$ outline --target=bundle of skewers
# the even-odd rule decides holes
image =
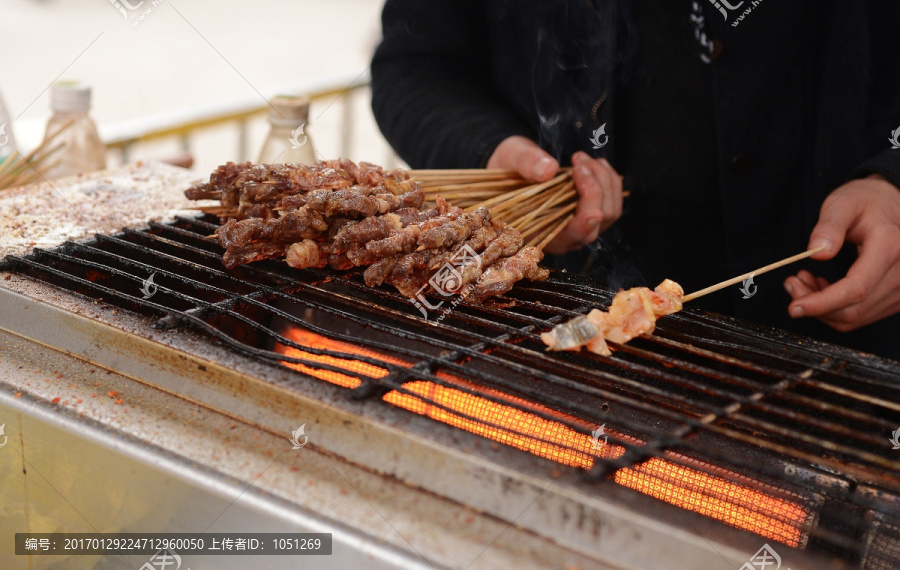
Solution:
[[[15,151],[0,163],[0,190],[26,185],[42,180],[44,176],[40,173],[56,166],[57,162],[52,160],[54,154],[62,148],[65,143],[58,140],[60,134],[72,124],[71,120],[47,135],[40,145],[26,155]]]
[[[423,183],[404,170],[387,171],[376,165],[345,160],[325,160],[312,165],[228,163],[215,170],[207,181],[186,190],[188,199],[219,199],[219,206],[199,208],[219,216],[223,223],[214,236],[224,249],[223,264],[228,268],[265,259],[284,258],[288,265],[297,269],[328,267],[336,271],[364,266],[363,278],[370,287],[389,283],[406,297],[417,298],[430,289],[443,296],[457,293],[476,304],[507,292],[521,279],[540,280],[547,277],[549,271],[538,266],[544,255],[539,247],[526,244],[522,233],[484,205],[473,204],[465,210],[435,193],[429,202]],[[553,239],[545,221],[540,229],[529,232],[537,243]]]
[[[483,207],[489,209],[492,215],[519,231],[523,235],[526,244],[543,250],[573,218],[577,202],[577,195],[571,169],[563,168],[559,174],[547,182],[535,183],[524,179],[516,171],[476,169],[456,170],[410,170],[409,175],[421,184],[429,201],[434,201],[438,195],[469,213]]]
[[[467,213],[475,212],[480,208],[487,208],[494,218],[517,230],[523,236],[525,245],[543,250],[565,227],[572,220],[577,204],[577,195],[570,168],[563,168],[557,176],[544,183],[535,183],[525,179],[515,171],[488,169],[411,170],[407,172],[410,180],[418,183],[423,190],[427,203],[436,204],[438,196]],[[231,204],[224,204],[220,206],[200,207],[205,213],[217,215],[224,219],[241,217],[241,213]]]

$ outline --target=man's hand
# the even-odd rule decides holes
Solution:
[[[576,250],[593,241],[621,216],[623,204],[621,177],[605,159],[593,159],[583,152],[577,152],[572,156],[574,182],[579,198],[574,217],[570,222],[545,249],[548,253],[563,253]],[[499,144],[487,163],[488,168],[515,170],[526,179],[536,182],[543,182],[552,178],[559,170],[558,162],[527,137],[515,136],[506,139]]]
[[[858,245],[858,258],[850,268],[846,276],[833,284],[804,270],[786,280],[784,286],[793,299],[788,309],[793,318],[814,316],[840,332],[851,331],[894,314],[900,311],[900,190],[881,176],[873,175],[863,179],[851,181],[832,192],[822,205],[818,223],[812,232],[809,244],[810,249],[825,245],[826,249],[812,258],[820,260],[831,259],[839,252],[845,240]]]
[[[557,173],[559,166],[557,161],[530,139],[520,136],[512,136],[503,140],[495,149],[487,163],[487,169],[494,169],[515,170],[525,179],[535,182],[544,182],[552,178]]]

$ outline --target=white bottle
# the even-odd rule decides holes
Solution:
[[[308,126],[309,116],[309,99],[304,97],[278,95],[270,101],[269,115],[270,131],[259,156],[258,164],[288,163],[313,164],[317,160],[311,137],[305,131]]]
[[[47,125],[45,140],[51,135],[70,123],[63,131],[50,142],[47,148],[50,149],[62,144],[62,148],[53,154],[47,161],[48,165],[44,171],[44,177],[54,178],[106,168],[106,150],[99,136],[95,123],[88,114],[91,104],[91,86],[82,82],[64,81],[54,84],[51,90],[51,108],[53,113]]]

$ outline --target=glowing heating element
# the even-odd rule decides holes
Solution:
[[[794,547],[798,546],[804,537],[802,529],[807,527],[810,520],[810,512],[797,502],[779,498],[710,474],[654,457],[632,468],[618,470],[614,477],[616,483],[680,507],[718,520]],[[690,460],[686,457],[671,454],[683,460]],[[731,473],[720,469],[723,474]]]
[[[371,357],[385,362],[410,367],[409,363],[353,344],[331,339],[297,327],[291,327],[281,332],[282,336],[303,346]],[[381,378],[387,375],[387,369],[363,362],[324,355],[317,355],[292,347],[277,342],[273,350],[278,353],[312,362],[323,363],[374,378]],[[317,368],[298,363],[283,362],[284,365],[309,375],[346,388],[357,388],[362,381],[357,377]]]
[[[594,464],[594,458],[590,452],[593,441],[592,437],[578,432],[556,421],[456,389],[425,381],[406,382],[403,387],[414,394],[420,395],[423,399],[396,391],[390,392],[383,397],[385,401],[414,412],[507,445],[553,460],[562,464],[588,469]],[[503,393],[481,387],[478,391],[514,404],[547,414],[560,416],[549,409]],[[437,373],[442,379],[465,386],[472,386],[461,380],[442,373]]]
[[[568,427],[563,421],[582,425],[591,432],[598,427],[531,402],[439,372],[438,377],[463,389],[458,389],[422,380],[406,382],[402,387],[410,393],[391,391],[383,397],[384,401],[413,412],[484,437],[569,466],[591,469],[597,457],[616,458],[624,454],[624,447],[606,443]],[[616,483],[684,509],[692,511],[791,546],[799,546],[804,537],[802,529],[807,527],[812,514],[799,503],[754,489],[762,484],[724,469],[714,468],[722,477],[659,458],[651,458],[632,468],[619,469],[613,477]],[[411,367],[409,362],[349,343],[333,340],[299,328],[290,328],[281,334],[301,345],[370,357],[399,366]],[[279,344],[275,348],[276,352],[314,362],[323,363],[374,378],[387,376],[388,369],[355,360],[315,354]],[[359,378],[298,363],[283,364],[309,375],[343,387],[354,388],[361,384]],[[605,435],[640,446],[640,440],[607,429]],[[512,404],[507,405],[467,392],[466,388]],[[684,463],[697,461],[679,454],[668,454]],[[559,419],[548,419],[533,412]],[[744,479],[748,485],[735,482]]]

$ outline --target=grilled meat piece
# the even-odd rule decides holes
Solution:
[[[652,291],[648,291],[653,307],[654,314],[659,317],[675,313],[682,309],[682,300],[684,296],[684,290],[679,284],[669,279],[665,279]]]
[[[402,295],[412,298],[420,288],[430,279],[433,274],[429,269],[430,261],[437,255],[444,252],[440,250],[424,250],[405,255],[398,259],[386,281],[394,285]]]
[[[479,208],[473,212],[461,215],[456,219],[435,227],[422,231],[418,241],[419,248],[428,249],[449,246],[468,238],[475,230],[490,223],[491,215],[487,208]]]
[[[459,285],[460,291],[465,291],[465,287],[470,284],[479,281],[484,273],[501,258],[511,256],[520,250],[524,241],[520,233],[513,228],[505,227],[502,223],[492,224],[493,237],[490,237],[491,233],[486,230],[473,241],[473,245],[478,245],[479,241],[487,239],[488,243],[479,254],[477,260],[470,260],[460,269],[461,277]],[[437,269],[452,258],[453,254],[436,257],[431,265],[432,269]],[[472,247],[477,251],[480,249]]]
[[[523,248],[513,256],[502,259],[485,271],[471,291],[466,295],[467,299],[476,303],[481,303],[488,298],[506,293],[511,290],[514,284],[529,274],[538,277],[542,276],[539,272],[535,272],[536,265],[543,259],[543,252],[535,247],[529,246]]]
[[[392,231],[390,235],[382,239],[368,242],[365,245],[373,254],[381,258],[401,253],[409,253],[414,249],[423,228],[427,228],[434,224],[439,223],[440,215],[440,208],[434,208],[423,210],[417,210],[413,208],[404,208],[393,212],[400,217],[401,228]]]
[[[348,258],[345,254],[330,254],[328,257],[328,264],[331,269],[336,270],[346,270],[350,269],[354,267],[354,265]]]
[[[283,255],[290,244],[317,237],[328,229],[328,225],[319,213],[300,210],[279,218],[262,219],[254,218],[239,221],[231,219],[217,231],[216,235],[221,246],[226,249],[223,259],[225,266],[230,269],[238,265]]]
[[[369,265],[379,260],[380,258],[370,251],[362,244],[354,244],[350,249],[345,252],[346,257],[352,262],[353,266],[358,266]]]
[[[388,237],[379,240],[371,241],[365,244],[366,249],[376,256],[382,258],[401,253],[407,253],[412,251],[415,247],[421,232],[420,226],[417,223],[392,232]]]
[[[225,196],[231,192],[234,187],[234,181],[244,172],[250,169],[253,165],[249,162],[237,164],[233,162],[229,162],[224,165],[219,166],[210,176],[209,181],[205,183],[199,183],[192,186],[185,191],[186,197],[191,200],[206,199],[210,198],[223,200],[223,205],[225,205]],[[235,206],[238,202],[234,200]]]
[[[503,227],[501,223],[494,221],[492,224],[481,227],[460,247],[448,249],[431,259],[430,268],[435,271],[452,259],[460,254],[460,250],[465,246],[478,253],[482,253],[490,243],[496,239]]]
[[[550,350],[577,350],[583,346],[587,346],[593,343],[592,352],[607,356],[611,354],[600,331],[602,330],[602,316],[598,323],[597,314],[602,312],[595,308],[588,315],[576,317],[564,323],[553,328],[550,332],[542,333],[541,338]],[[600,342],[595,342],[598,338]]]
[[[619,293],[615,296],[607,314],[601,313],[595,317],[600,325],[598,329],[606,340],[618,343],[624,343],[642,334],[649,334],[654,330],[656,318],[648,293],[649,289],[641,287],[636,287]],[[601,322],[600,315],[604,315]]]
[[[258,242],[246,246],[233,248],[227,251],[223,256],[223,263],[227,269],[231,269],[240,265],[267,259],[280,258],[285,254],[286,244],[281,243],[263,242]]]
[[[401,216],[401,228],[395,229],[383,238],[374,238],[364,244],[367,248],[378,257],[393,255],[412,252],[415,248],[423,231],[428,231],[453,221],[463,214],[462,210],[455,207],[443,208],[439,207],[424,211],[418,216],[407,215],[405,219]],[[419,222],[405,223],[417,218]]]
[[[370,216],[387,213],[403,208],[420,208],[425,202],[424,192],[419,184],[410,181],[396,183],[398,189],[408,189],[407,192],[397,195],[392,193],[383,185],[372,187],[353,187],[333,191],[328,189],[316,190],[303,194],[296,194],[282,198],[275,209],[279,211],[288,212],[305,207],[311,210],[322,212],[327,216]]]
[[[289,246],[286,251],[286,261],[289,266],[296,268],[323,267],[327,262],[327,255],[320,251],[319,245],[314,241],[309,239],[305,239],[301,242],[295,243]]]
[[[272,218],[268,219],[254,218],[239,221],[235,220],[230,220],[215,233],[221,246],[226,249],[249,246],[253,242],[263,241],[270,242],[283,242],[292,243],[305,239],[318,237],[328,229],[328,224],[320,213],[298,210],[280,218]]]
[[[482,266],[485,268],[494,264],[499,258],[511,256],[520,250],[524,242],[523,238],[519,232],[513,228],[508,227],[504,227],[497,237],[488,244],[482,255]]]
[[[522,238],[515,230],[505,228],[501,222],[495,222],[477,229],[466,242],[446,248],[442,247],[418,251],[403,255],[398,255],[390,273],[378,282],[374,274],[371,284],[383,282],[392,283],[404,296],[414,296],[431,277],[446,264],[453,261],[463,261],[458,267],[454,262],[454,270],[461,275],[461,279],[453,291],[443,290],[443,294],[459,292],[467,284],[475,281],[489,264],[484,255],[484,250],[492,243],[497,242],[495,250],[508,251],[510,255],[514,254],[522,244]],[[504,239],[499,239],[505,230],[507,234]]]
[[[399,259],[399,256],[393,256],[384,258],[368,266],[363,274],[366,284],[370,286],[376,286],[381,285],[390,274]]]
[[[393,212],[400,217],[402,228],[414,224],[418,224],[439,216],[447,212],[442,212],[441,209],[436,207],[422,210],[422,209],[410,207],[411,208],[401,208]]]
[[[503,230],[503,224],[495,221],[491,224],[480,228],[463,244],[448,249],[432,257],[429,262],[430,269],[434,272],[442,269],[445,264],[452,263],[458,275],[458,282],[452,292],[462,292],[467,285],[477,280],[489,263],[497,258],[487,262],[484,254],[487,246],[497,238]],[[510,255],[516,252],[511,249]],[[520,240],[516,248],[521,246]]]
[[[398,215],[391,213],[381,216],[369,217],[357,222],[344,226],[336,235],[333,241],[333,253],[340,253],[349,249],[353,246],[384,238],[390,235],[392,231],[401,229],[402,223]]]

